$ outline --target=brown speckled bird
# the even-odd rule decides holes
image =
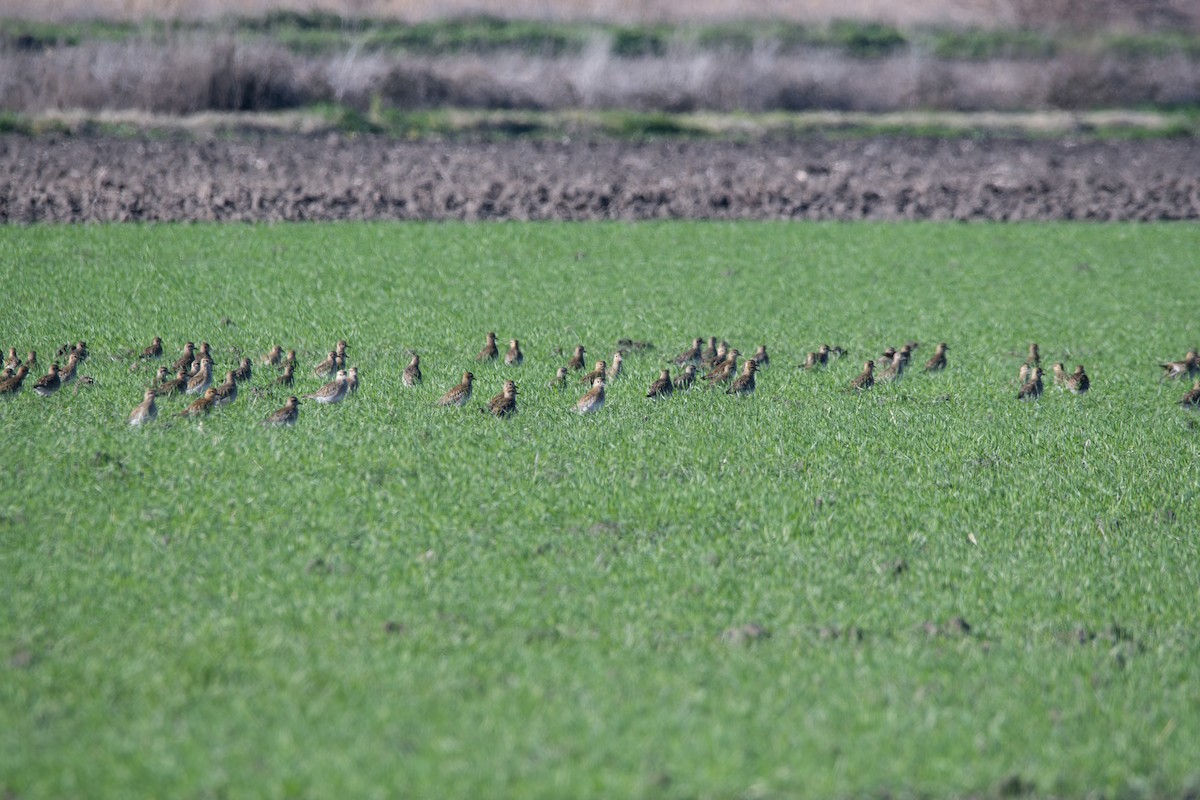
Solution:
[[[295,366],[297,362],[296,350],[292,349],[289,349],[286,355],[281,362],[281,365],[285,367],[290,366]]]
[[[140,359],[156,359],[162,357],[163,353],[163,349],[161,337],[155,336],[150,345],[145,348],[140,355]]]
[[[346,382],[347,384],[347,389],[350,394],[356,394],[359,384],[357,367],[351,367],[347,372]]]
[[[264,366],[278,366],[282,360],[283,352],[281,345],[275,344],[269,352],[262,356],[262,362]]]
[[[742,374],[736,378],[732,384],[726,391],[730,394],[741,397],[747,397],[753,394],[755,390],[755,374],[758,368],[757,359],[751,358],[745,362]]]
[[[568,371],[567,367],[559,367],[556,372],[555,378],[550,382],[549,387],[561,390],[565,388]]]
[[[495,332],[488,332],[486,336],[485,344],[475,359],[481,362],[495,360],[498,356],[498,348],[496,342],[496,336]]]
[[[1066,374],[1063,362],[1055,362],[1052,366],[1053,381],[1055,385],[1064,386],[1066,383],[1068,375]]]
[[[61,379],[59,373],[59,365],[56,363],[52,363],[47,374],[39,378],[35,383],[33,387],[35,392],[41,396],[48,397],[58,391],[61,386]]]
[[[769,367],[770,359],[765,344],[761,344],[755,353],[752,357],[757,366],[756,368],[760,371]]]
[[[143,424],[156,418],[157,414],[157,407],[155,403],[155,392],[151,389],[147,389],[144,393],[143,401],[133,409],[128,419],[128,424],[135,427]]]
[[[607,372],[607,362],[603,360],[596,361],[595,367],[592,371],[586,374],[580,379],[580,383],[592,385],[597,377],[604,377]]]
[[[1043,379],[1044,371],[1039,367],[1034,367],[1033,372],[1033,378],[1025,383],[1018,392],[1018,399],[1026,401],[1031,401],[1039,399],[1043,392]]]
[[[157,387],[167,380],[170,374],[168,366],[162,365],[157,369],[154,381],[153,386]]]
[[[250,358],[244,356],[240,361],[239,365],[233,372],[234,379],[239,382],[249,381],[252,377],[252,366]]]
[[[273,427],[294,425],[298,419],[298,413],[299,399],[295,396],[290,396],[283,407],[271,413],[263,422],[264,425]]]
[[[585,347],[581,344],[576,346],[574,353],[567,365],[568,370],[573,371],[578,371],[583,369],[585,364]]]
[[[172,366],[171,371],[176,372],[182,369],[190,373],[193,362],[195,358],[195,347],[194,343],[189,341],[185,345],[182,354]]]
[[[1018,377],[1018,383],[1023,385],[1031,379],[1033,372],[1033,368],[1027,364],[1022,364],[1019,370]]]
[[[603,374],[594,380],[592,388],[585,393],[577,402],[574,409],[576,413],[583,415],[598,412],[603,407],[605,400],[605,387]]]
[[[1176,379],[1186,375],[1190,377],[1200,372],[1200,358],[1195,350],[1190,350],[1183,360],[1164,363],[1159,365],[1165,372],[1160,378],[1160,382],[1169,379]]]
[[[1179,404],[1184,408],[1192,410],[1200,409],[1200,380],[1197,380],[1191,390],[1184,395]]]
[[[211,349],[208,342],[202,341],[196,352],[195,357],[192,363],[191,374],[195,375],[200,368],[204,359],[206,358],[215,363],[215,359],[212,359]]]
[[[618,350],[614,355],[612,363],[608,367],[606,375],[609,382],[612,382],[622,375],[622,368],[624,357],[623,352]]]
[[[215,387],[214,405],[227,405],[232,403],[236,400],[238,392],[238,383],[234,371],[228,371],[223,383]]]
[[[896,381],[902,378],[908,366],[911,356],[911,348],[906,343],[899,351],[894,354],[891,364],[887,365],[883,372],[878,378],[883,382],[889,382]]]
[[[344,370],[339,370],[336,374],[334,380],[327,383],[315,392],[304,397],[311,399],[320,404],[331,404],[340,402],[345,398],[348,388],[347,375]]]
[[[13,376],[0,381],[0,394],[10,395],[15,394],[20,390],[24,380],[29,373],[29,369],[27,365],[21,364],[16,370]]]
[[[347,355],[348,345],[347,341],[343,339],[338,341],[334,351],[339,361],[343,363],[345,362]]]
[[[189,377],[186,369],[179,369],[174,379],[163,381],[155,390],[156,396],[169,396],[176,393],[185,394]]]
[[[691,347],[687,348],[674,358],[673,363],[678,366],[695,365],[699,364],[703,356],[703,339],[698,337],[693,340]]]
[[[504,363],[509,366],[519,366],[523,363],[524,357],[517,339],[511,339],[509,348],[506,353],[504,359]]]
[[[872,359],[865,362],[863,370],[850,384],[850,389],[857,391],[864,391],[873,387],[875,382],[874,375],[875,362]]]
[[[75,354],[71,354],[68,358],[66,366],[60,370],[60,380],[64,386],[75,380],[76,376],[76,370],[79,363],[79,359]]]
[[[402,384],[407,387],[412,387],[421,383],[422,379],[422,375],[420,367],[420,356],[414,352],[409,363],[402,372]]]
[[[486,407],[480,410],[484,413],[490,413],[499,418],[507,417],[516,413],[517,409],[516,399],[517,389],[515,382],[508,380],[504,382],[502,392],[491,399]]]
[[[283,368],[283,373],[276,378],[275,382],[277,385],[288,386],[292,386],[294,382],[294,364],[288,364]]]
[[[1040,364],[1040,353],[1037,343],[1030,343],[1026,363],[1031,367],[1038,367]]]
[[[32,370],[36,368],[38,364],[37,352],[31,349],[27,354],[24,364]]]
[[[199,416],[210,413],[215,404],[217,388],[209,386],[205,391],[203,396],[195,400],[181,412],[180,416],[188,417]]]
[[[671,379],[669,369],[662,369],[659,376],[651,385],[646,393],[646,397],[652,399],[657,399],[671,396],[674,390],[674,385]]]
[[[738,358],[741,353],[736,349],[729,349],[725,359],[714,366],[714,368],[704,377],[711,387],[728,382],[737,375]]]
[[[1083,365],[1077,365],[1075,371],[1065,379],[1065,386],[1071,392],[1077,394],[1083,394],[1089,391],[1090,387],[1090,379],[1086,373]]]
[[[471,397],[474,377],[470,371],[464,373],[461,382],[445,393],[435,404],[439,406],[454,406],[461,407],[465,405]]]
[[[89,357],[89,352],[87,344],[84,340],[79,340],[69,352],[68,355],[73,354],[77,355],[81,363]]]
[[[696,366],[690,364],[685,366],[683,371],[680,375],[676,376],[673,382],[675,389],[682,391],[689,389],[694,385],[697,374],[697,370]]]
[[[5,367],[9,367],[15,370],[20,367],[23,362],[20,358],[15,347],[10,347],[9,349],[4,363]]]
[[[204,357],[199,361],[199,365],[190,377],[187,383],[186,390],[186,394],[201,394],[211,385],[213,372],[212,369],[213,363],[210,357]]]
[[[947,358],[946,354],[948,347],[945,342],[940,342],[937,346],[933,355],[926,363],[924,368],[926,372],[943,371],[947,366]]]
[[[325,360],[323,361],[314,368],[314,374],[319,377],[327,378],[336,374],[338,370],[338,357],[336,351],[329,351]]]

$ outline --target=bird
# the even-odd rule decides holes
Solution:
[[[435,403],[440,406],[454,406],[463,407],[471,398],[474,375],[469,371],[463,373],[462,381],[448,391]]]
[[[338,359],[338,361],[344,363],[346,358],[346,353],[348,349],[348,345],[347,341],[343,339],[344,340],[339,340],[335,346],[335,353]]]
[[[488,332],[486,336],[485,345],[477,355],[476,360],[481,362],[486,361],[490,361],[496,359],[498,355],[498,349],[496,343],[496,336],[495,332]]]
[[[1029,381],[1032,376],[1032,368],[1027,364],[1022,364],[1019,370],[1018,377],[1018,383],[1023,385]]]
[[[329,351],[326,359],[314,368],[314,374],[318,376],[327,378],[335,374],[338,368],[338,357],[336,351]]]
[[[236,399],[238,391],[238,383],[234,371],[228,371],[224,382],[215,388],[214,405],[227,405],[233,403]]]
[[[263,424],[269,426],[290,426],[295,424],[298,418],[298,411],[299,399],[295,396],[290,396],[283,407],[273,412],[264,420]]]
[[[819,351],[809,351],[803,364],[798,366],[804,369],[809,370],[815,369],[816,367],[826,365],[828,357],[828,350],[823,354]]]
[[[705,347],[702,352],[700,362],[697,366],[714,363],[713,362],[717,357],[717,338],[710,336]]]
[[[189,379],[187,383],[186,390],[186,394],[201,394],[212,384],[212,359],[206,356],[200,360],[198,366]]]
[[[21,387],[26,376],[28,375],[29,369],[27,365],[23,364],[16,369],[15,375],[0,381],[0,394],[16,394]]]
[[[135,427],[152,420],[156,418],[157,414],[157,407],[155,403],[155,391],[149,388],[144,392],[143,401],[133,409],[128,419],[129,425]]]
[[[327,383],[315,392],[304,397],[311,399],[320,404],[330,404],[339,402],[344,399],[347,393],[347,373],[343,370],[339,370],[336,374],[334,380]]]
[[[481,412],[490,413],[496,417],[503,418],[516,413],[517,409],[516,401],[517,389],[515,382],[508,380],[504,382],[502,392],[491,399],[486,408],[481,408]]]
[[[1039,367],[1033,367],[1033,377],[1022,386],[1017,395],[1018,399],[1027,401],[1036,400],[1043,394],[1043,383],[1042,378],[1045,372]]]
[[[185,393],[188,381],[188,371],[182,368],[178,370],[174,379],[163,381],[155,390],[156,396],[167,396],[177,393]]]
[[[277,344],[272,347],[270,351],[262,356],[262,362],[264,366],[278,366],[282,360],[283,354],[282,347]]]
[[[585,363],[585,350],[584,345],[580,344],[576,346],[573,355],[567,364],[567,368],[572,371],[583,370]]]
[[[710,371],[720,366],[727,360],[730,350],[728,343],[723,340],[716,344],[715,354],[710,358],[706,358],[702,359],[701,366],[710,370]]]
[[[160,358],[163,354],[163,349],[161,337],[155,336],[150,345],[145,348],[140,355],[140,359],[155,359]]]
[[[295,365],[297,361],[296,351],[293,349],[289,349],[286,355],[280,364],[285,367]]]
[[[278,385],[289,386],[293,385],[294,379],[294,364],[289,363],[284,368],[283,373],[276,378],[275,383]]]
[[[864,365],[863,371],[850,383],[850,390],[864,391],[872,388],[875,382],[873,371],[876,363],[872,360],[867,360]]]
[[[1164,370],[1164,374],[1160,378],[1160,382],[1169,379],[1175,379],[1185,375],[1190,377],[1197,373],[1200,373],[1200,358],[1195,350],[1189,350],[1185,358],[1181,361],[1176,361],[1160,364],[1160,367]]]
[[[10,347],[5,360],[5,366],[10,367],[15,370],[21,366],[22,362],[15,347]]]
[[[671,396],[674,390],[674,385],[671,379],[669,369],[663,369],[660,373],[659,377],[651,384],[645,396],[650,399],[657,399]]]
[[[194,343],[189,341],[185,345],[182,354],[172,366],[171,371],[176,372],[182,369],[189,371],[194,360],[195,356],[195,347]]]
[[[27,355],[24,363],[32,370],[36,368],[37,364],[37,356],[36,351],[30,350]]]
[[[943,371],[947,366],[947,361],[946,352],[949,348],[945,342],[940,342],[937,346],[933,355],[926,363],[924,369],[927,372]]]
[[[185,417],[198,416],[209,413],[215,404],[217,389],[210,386],[205,391],[202,397],[195,400],[183,410],[180,415]]]
[[[557,388],[561,390],[565,387],[568,370],[566,366],[557,368],[555,377],[549,384],[549,388]]]
[[[698,337],[693,340],[691,347],[687,348],[674,358],[673,363],[678,366],[693,365],[698,365],[702,357],[703,345],[703,339]]]
[[[603,375],[599,375],[593,382],[592,388],[587,391],[577,402],[574,409],[576,413],[583,415],[597,412],[603,407],[605,400],[605,385]]]
[[[596,362],[595,367],[592,371],[586,374],[580,379],[580,383],[588,384],[592,384],[597,377],[604,377],[607,372],[607,363],[603,359]]]
[[[697,372],[696,366],[688,364],[684,368],[683,373],[676,377],[673,382],[674,388],[683,391],[689,389],[694,384]]]
[[[347,372],[347,378],[346,380],[347,388],[350,394],[356,394],[359,383],[358,376],[357,367],[351,367]]]
[[[613,360],[607,371],[607,378],[611,381],[616,379],[622,374],[623,352],[619,350],[613,355]]]
[[[250,358],[244,356],[240,362],[238,367],[233,371],[234,379],[239,382],[250,380],[252,377],[252,366]]]
[[[756,364],[756,369],[761,370],[769,367],[769,356],[767,352],[765,344],[761,344],[755,353],[752,357]]]
[[[39,378],[35,383],[33,387],[35,392],[41,396],[48,397],[58,391],[61,386],[61,381],[59,373],[59,365],[56,363],[52,363],[47,374]]]
[[[504,357],[504,363],[509,366],[520,366],[523,362],[524,357],[517,339],[511,339],[509,348]]]
[[[756,387],[755,376],[758,366],[756,359],[750,358],[745,362],[742,374],[736,378],[732,384],[726,391],[729,394],[741,397],[747,397],[753,394]]]
[[[81,362],[87,359],[89,355],[88,347],[85,341],[79,339],[67,355],[74,354],[78,355],[80,363]]]
[[[414,353],[409,363],[402,372],[402,381],[405,386],[412,387],[420,384],[422,380],[422,376],[420,368],[420,358],[418,354]]]
[[[166,381],[170,373],[168,367],[162,364],[157,370],[153,385],[156,387],[159,386]]]
[[[1037,343],[1030,343],[1028,353],[1025,363],[1032,367],[1038,367],[1040,364],[1040,355]]]
[[[740,354],[736,348],[729,350],[726,358],[714,366],[714,367],[709,373],[705,375],[705,378],[711,386],[722,384],[728,381],[737,374],[737,360]]]
[[[1075,394],[1083,394],[1089,391],[1090,387],[1090,380],[1084,369],[1083,365],[1077,365],[1075,371],[1065,379],[1065,384],[1067,389]]]
[[[1180,405],[1186,409],[1200,409],[1200,380],[1197,380],[1191,390],[1185,394],[1180,401]]]
[[[1062,362],[1057,362],[1052,365],[1053,380],[1055,385],[1064,386],[1066,383],[1068,376]]]
[[[888,346],[881,354],[881,358],[877,359],[876,360],[879,365],[890,364],[894,361],[895,356],[897,352],[894,347]]]
[[[74,353],[68,357],[66,366],[61,370],[59,376],[61,381],[64,386],[75,380],[76,376],[76,369],[79,363],[79,359]]]
[[[891,364],[886,367],[880,376],[880,380],[884,382],[890,382],[898,380],[902,378],[911,357],[911,347],[906,343],[899,351],[894,354]]]
[[[210,346],[208,342],[202,341],[195,354],[195,357],[192,364],[191,373],[196,374],[197,370],[201,367],[203,360],[207,358],[213,361]]]

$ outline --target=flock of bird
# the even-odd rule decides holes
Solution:
[[[158,417],[157,399],[179,395],[196,397],[179,414],[184,417],[199,417],[236,400],[239,385],[253,377],[252,359],[244,357],[225,374],[223,382],[214,385],[213,354],[207,341],[198,347],[189,341],[171,367],[161,366],[128,419],[130,426],[142,425]],[[668,367],[650,384],[645,397],[657,401],[702,382],[738,397],[750,397],[756,390],[756,374],[771,363],[765,344],[739,366],[740,351],[722,340],[697,338],[671,361],[680,370],[673,377]],[[611,361],[598,360],[588,372],[584,345],[578,345],[565,365],[559,368],[549,386],[564,389],[572,372],[583,373],[580,383],[589,387],[572,408],[577,414],[594,414],[604,407],[606,386],[621,377],[626,354],[654,348],[650,343],[621,339]],[[342,339],[312,371],[328,382],[303,398],[319,404],[337,403],[358,392],[358,368],[347,366],[348,343]],[[850,391],[865,392],[879,383],[898,381],[907,373],[918,343],[910,340],[899,348],[889,347],[878,358],[865,361],[862,372],[849,383]],[[47,398],[76,379],[79,367],[90,355],[85,341],[61,346],[56,356],[67,360],[64,368],[56,360],[32,386],[37,394]],[[1032,343],[1018,376],[1018,400],[1033,401],[1043,396],[1043,372],[1038,344]],[[11,346],[0,379],[0,396],[16,394],[37,364],[37,353],[31,350],[23,361]],[[260,358],[263,366],[279,370],[272,383],[291,388],[295,379],[297,353],[277,345]],[[516,414],[518,389],[514,380],[504,380],[503,387],[480,411],[502,418]],[[1069,374],[1061,362],[1052,365],[1053,381],[1074,394],[1084,394],[1090,390],[1090,380],[1082,364]],[[1200,376],[1200,357],[1193,349],[1181,360],[1161,364],[1163,380]],[[436,400],[438,406],[464,407],[473,395],[474,374],[466,370],[461,381]],[[817,370],[846,355],[845,348],[822,345],[797,366],[806,370]],[[293,395],[262,422],[270,426],[291,426],[298,420],[300,397]],[[948,345],[941,341],[924,365],[924,372],[935,373],[946,369]],[[401,374],[402,383],[409,388],[422,382],[419,354],[414,353]],[[494,331],[488,333],[477,362],[495,362],[501,358]],[[518,368],[526,361],[518,340],[512,338],[502,360],[509,367]],[[138,356],[138,362],[163,358],[163,339],[156,337]],[[1200,382],[1179,401],[1184,408],[1200,409]],[[77,378],[82,385],[95,382],[87,375]]]

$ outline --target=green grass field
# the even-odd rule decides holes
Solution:
[[[96,385],[42,399],[29,389],[0,401],[0,587],[0,792],[7,797],[954,797],[1024,793],[1070,797],[1169,797],[1200,789],[1200,538],[1200,416],[1178,408],[1185,384],[1159,384],[1157,362],[1200,343],[1194,291],[1200,230],[1197,226],[684,224],[570,225],[95,226],[0,229],[1,345],[50,357],[62,341],[87,339]],[[301,353],[300,394],[320,386],[309,367],[343,337],[364,382],[357,396],[333,408],[305,404],[294,430],[259,426],[286,392],[250,393],[201,422],[172,417],[185,403],[163,400],[158,421],[135,431],[124,423],[148,378],[127,356],[157,334],[174,357],[185,340],[212,342],[221,372],[242,352],[257,357],[276,341]],[[641,396],[661,365],[694,337],[711,333],[748,352],[765,341],[774,359],[748,401],[700,390],[652,405]],[[560,394],[546,384],[577,342],[602,359],[621,337],[653,341],[659,349],[629,358],[601,413],[584,419],[568,412],[582,386]],[[912,338],[922,363],[939,339],[950,343],[951,369],[852,396],[845,388],[865,358]],[[1080,398],[1049,388],[1039,403],[1016,402],[1016,371],[1030,340],[1041,343],[1044,359],[1086,364],[1094,390]],[[521,369],[472,362],[487,330],[521,339],[528,359]],[[519,416],[503,422],[476,411],[511,376],[521,387]],[[847,347],[852,356],[816,375],[791,368],[822,341]],[[466,410],[431,407],[466,368],[476,371],[476,398]],[[399,379],[409,347],[422,353],[425,384],[404,390]],[[768,636],[727,634],[753,623]]]

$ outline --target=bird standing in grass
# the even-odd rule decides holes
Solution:
[[[232,403],[236,400],[238,392],[238,383],[234,371],[228,371],[224,382],[215,388],[214,405],[227,405]]]
[[[875,382],[874,373],[875,362],[872,359],[865,362],[863,371],[850,383],[850,389],[857,391],[864,391],[873,387]]]
[[[56,363],[52,363],[47,374],[39,378],[35,383],[33,387],[35,392],[41,396],[46,397],[52,395],[59,390],[61,383],[59,372],[59,365]]]
[[[292,386],[294,381],[294,364],[288,364],[283,368],[283,373],[276,378],[275,384],[285,386]]]
[[[75,354],[71,354],[68,358],[66,366],[60,372],[60,380],[64,386],[75,380],[76,376],[76,370],[79,363],[79,359]]]
[[[1061,362],[1057,362],[1052,365],[1053,382],[1056,386],[1065,386],[1068,376],[1065,370],[1064,364]]]
[[[150,345],[145,348],[140,355],[140,359],[155,359],[160,358],[163,354],[163,349],[161,337],[155,336]]]
[[[1029,366],[1035,368],[1040,365],[1040,354],[1038,345],[1036,342],[1030,344],[1026,362]]]
[[[135,427],[143,424],[156,418],[157,414],[157,407],[155,403],[155,393],[153,389],[147,389],[144,394],[143,401],[133,409],[128,419],[129,425]]]
[[[498,348],[496,342],[496,336],[495,332],[488,332],[486,336],[485,344],[475,359],[481,362],[495,360],[498,356]]]
[[[314,368],[314,374],[319,377],[327,378],[336,374],[338,367],[338,357],[336,351],[329,351],[326,358]]]
[[[650,386],[646,394],[646,398],[655,399],[670,397],[674,390],[674,385],[671,379],[669,369],[662,369],[658,378]]]
[[[182,368],[178,370],[174,379],[163,381],[155,390],[156,396],[168,396],[177,393],[185,393],[188,381],[188,374],[186,369]]]
[[[252,366],[250,358],[243,357],[238,366],[233,372],[234,379],[239,382],[247,381],[252,378]]]
[[[18,367],[13,375],[0,381],[0,394],[16,394],[20,389],[26,376],[28,375],[29,369],[27,365],[22,364]]]
[[[1017,395],[1018,399],[1025,401],[1031,401],[1039,399],[1043,392],[1043,379],[1044,371],[1039,367],[1033,368],[1033,377],[1022,386]]]
[[[278,366],[282,359],[283,353],[281,345],[276,344],[271,349],[271,350],[262,357],[262,362],[264,366]]]
[[[1065,385],[1068,390],[1075,394],[1083,394],[1089,391],[1090,387],[1090,380],[1084,369],[1084,365],[1077,365],[1075,371],[1065,379]]]
[[[603,407],[605,400],[605,387],[603,374],[595,378],[592,388],[585,393],[577,402],[574,409],[576,413],[584,415],[598,412]]]
[[[290,396],[283,407],[273,412],[265,419],[263,424],[269,426],[290,426],[295,424],[298,418],[298,409],[299,401],[296,396]]]
[[[623,356],[623,352],[618,350],[614,355],[612,363],[609,366],[606,374],[609,381],[613,381],[622,374]]]
[[[738,358],[741,354],[736,348],[728,350],[725,359],[714,366],[713,368],[705,377],[710,386],[716,386],[727,382],[737,375]]]
[[[584,345],[580,344],[576,346],[573,355],[567,363],[568,370],[573,371],[578,371],[583,369],[585,364],[585,350]]]
[[[1019,370],[1018,377],[1018,383],[1022,385],[1022,386],[1030,380],[1034,370],[1027,364],[1022,364]]]
[[[13,369],[14,371],[22,365],[22,361],[19,356],[15,347],[10,347],[5,360],[5,367]]]
[[[491,399],[486,408],[481,408],[482,413],[490,413],[499,418],[507,417],[516,413],[517,409],[516,401],[517,389],[515,382],[508,380],[504,382],[502,392]]]
[[[673,380],[673,384],[676,389],[683,391],[692,387],[695,381],[697,373],[697,369],[695,365],[688,364],[684,368],[683,372]]]
[[[943,371],[947,366],[947,359],[946,352],[949,348],[945,342],[940,342],[937,346],[933,355],[925,364],[925,372]]]
[[[1186,409],[1200,409],[1200,380],[1197,380],[1191,390],[1185,394],[1180,401],[1180,405]]]
[[[290,348],[280,364],[285,367],[291,366],[294,367],[297,362],[296,350],[292,349]]]
[[[568,372],[567,367],[559,367],[556,372],[555,378],[549,383],[549,388],[556,388],[560,390],[565,389]]]
[[[1197,373],[1200,373],[1200,358],[1195,350],[1190,350],[1183,360],[1160,364],[1160,367],[1164,370],[1164,374],[1160,378],[1160,382],[1169,379],[1176,379],[1186,375],[1190,377]]]
[[[189,374],[195,357],[195,347],[194,343],[189,341],[185,345],[182,354],[172,366],[172,371],[176,372],[180,370],[186,370]]]
[[[422,377],[420,366],[420,356],[414,352],[409,363],[402,372],[402,384],[407,387],[412,387],[421,383]]]
[[[195,375],[205,359],[209,359],[211,363],[216,361],[212,358],[211,349],[208,342],[202,341],[195,355],[192,365],[191,373]]]
[[[509,348],[504,357],[504,363],[509,366],[519,366],[523,363],[524,357],[517,339],[511,339]]]
[[[186,417],[198,416],[207,414],[211,411],[215,404],[217,388],[209,386],[205,391],[203,396],[193,401],[180,415]]]
[[[580,379],[580,383],[587,384],[592,384],[597,377],[604,377],[607,372],[607,364],[605,360],[596,361],[595,367],[592,371],[586,374]]]
[[[212,359],[206,356],[200,360],[199,365],[187,382],[186,391],[187,394],[201,394],[212,384],[212,368],[213,364]]]
[[[347,373],[343,370],[339,370],[336,374],[334,379],[323,386],[315,392],[306,396],[307,399],[311,399],[320,404],[330,404],[339,402],[344,399],[347,393]]]
[[[742,374],[735,379],[731,386],[727,389],[727,393],[740,397],[747,397],[752,395],[755,391],[756,385],[755,376],[758,366],[756,359],[751,358],[745,362]]]
[[[451,406],[462,407],[468,402],[472,393],[474,375],[469,371],[464,373],[461,382],[445,393],[435,404],[439,406]]]
[[[87,344],[84,340],[79,340],[69,352],[68,355],[73,354],[77,355],[79,360],[81,363],[89,357],[89,352]]]
[[[153,385],[155,387],[160,386],[167,380],[170,373],[168,367],[162,364],[157,370]]]
[[[359,384],[357,367],[351,367],[347,372],[347,380],[346,380],[348,392],[351,394],[356,394]]]
[[[761,370],[769,367],[770,360],[765,344],[761,344],[754,355],[752,357],[756,364],[756,369]]]
[[[703,352],[703,339],[698,337],[694,339],[691,347],[686,349],[677,356],[672,362],[678,366],[698,365],[702,358]]]

